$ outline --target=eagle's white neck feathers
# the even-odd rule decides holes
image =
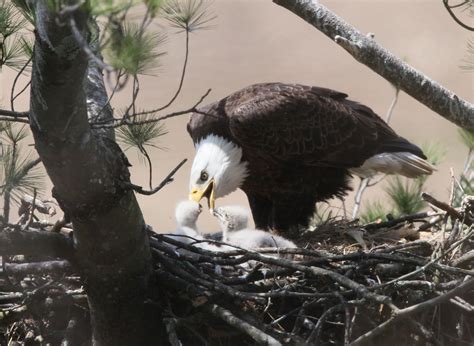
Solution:
[[[220,198],[232,192],[241,186],[248,175],[247,162],[242,162],[242,149],[232,142],[216,135],[209,135],[196,144],[196,155],[191,170],[190,188],[192,188],[199,180],[200,175],[204,171],[208,174],[211,179],[214,179],[215,189],[215,197]]]

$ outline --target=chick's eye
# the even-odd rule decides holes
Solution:
[[[201,171],[200,180],[203,181],[207,181],[208,177],[208,173],[204,171],[202,173]]]

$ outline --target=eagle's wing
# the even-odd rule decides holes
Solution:
[[[227,116],[229,131],[236,142],[248,151],[269,158],[273,161],[291,161],[311,165],[337,167],[357,167],[370,157],[381,152],[407,151],[423,157],[422,150],[395,134],[393,130],[369,108],[358,103],[345,99],[348,95],[323,88],[275,83],[253,85],[231,95],[225,99],[225,105],[221,104],[221,114],[224,109]]]

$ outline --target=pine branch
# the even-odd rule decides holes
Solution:
[[[23,122],[23,119],[18,119],[19,118],[28,118],[29,114],[29,112],[19,112],[0,109],[0,115],[3,116],[8,117],[12,117],[15,121],[16,119],[21,120],[19,121]],[[26,123],[28,122],[27,120]]]
[[[375,40],[363,34],[317,1],[313,0],[274,0],[275,3],[285,8],[304,19],[342,47],[358,61],[367,66],[391,83],[448,120],[463,128],[474,130],[474,106],[412,67],[375,42]]]

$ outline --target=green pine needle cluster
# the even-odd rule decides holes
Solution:
[[[423,184],[425,180],[415,179],[408,180],[410,179],[395,176],[388,181],[388,185],[385,190],[395,210],[396,216],[412,214],[418,212],[425,207],[425,203],[421,198],[421,194],[423,190]]]
[[[30,158],[30,154],[23,154],[23,150],[20,144],[28,135],[28,131],[26,126],[19,126],[8,123],[2,123],[0,128],[2,151],[0,158],[0,180],[2,183],[0,191],[0,195],[7,193],[12,197],[13,201],[18,202],[22,195],[26,193],[32,194],[34,189],[40,192],[44,190],[44,175],[38,164],[40,160]]]
[[[453,205],[456,207],[462,206],[461,205],[462,200],[465,195],[474,195],[474,169],[473,165],[474,157],[473,159],[474,147],[474,132],[463,129],[459,129],[458,133],[462,141],[468,149],[468,151],[463,172],[460,176],[458,180],[459,184],[454,184],[454,198]]]
[[[163,5],[166,1],[167,0],[143,0],[145,5],[146,5],[148,13],[149,13],[150,17],[154,18],[158,13]]]
[[[25,58],[23,45],[21,40],[15,40],[5,40],[3,48],[2,59],[0,65],[7,66],[15,70],[20,70],[24,66],[26,62]]]
[[[18,70],[22,68],[26,63],[29,57],[25,59],[24,39],[24,35],[20,33],[26,26],[28,22],[22,14],[10,1],[0,0],[0,68],[3,66],[7,66],[13,69]]]
[[[141,74],[152,74],[155,69],[159,66],[159,59],[164,53],[158,52],[156,48],[161,46],[167,38],[162,34],[148,32],[144,32],[140,26],[136,23],[125,22],[112,30],[110,43],[105,50],[105,56],[108,63],[116,69],[128,74],[135,76]]]
[[[153,122],[143,123],[131,124],[120,127],[116,130],[117,138],[124,146],[125,151],[131,148],[136,148],[139,152],[143,153],[143,148],[148,147],[163,149],[156,144],[157,140],[168,133],[164,124]],[[136,120],[146,120],[151,119],[150,117],[143,117]]]
[[[474,71],[474,38],[470,38],[472,39],[469,39],[466,45],[467,47],[467,51],[466,56],[463,60],[462,59],[463,63],[460,67],[462,69],[468,71]]]
[[[28,0],[11,0],[14,5],[15,5],[16,9],[20,12],[24,19],[28,21],[29,23],[34,24],[35,20],[34,15],[35,15],[33,10],[32,9]]]
[[[435,166],[438,165],[445,159],[447,152],[444,146],[440,143],[436,141],[429,141],[431,142],[426,142],[421,145],[422,150],[426,156],[429,163]]]
[[[380,220],[381,221],[386,221],[386,216],[389,214],[393,214],[393,211],[387,209],[387,207],[379,201],[374,201],[372,202],[370,201],[366,204],[363,215],[362,213],[359,218],[362,224],[366,224]]]
[[[186,31],[191,32],[209,28],[210,22],[216,18],[215,15],[209,14],[208,10],[210,3],[203,0],[188,0],[184,1],[180,0],[169,0],[162,9],[163,17],[169,22],[171,26],[180,30],[181,31]]]
[[[33,191],[42,192],[44,188],[44,174],[35,159],[31,159],[29,155],[22,157],[18,154],[18,151],[8,146],[3,154],[1,162],[2,166],[3,166],[1,179],[3,183],[0,193],[2,196],[5,191],[10,191],[13,202],[18,203],[21,198],[24,194],[32,194]]]
[[[11,2],[7,2],[6,0],[2,0],[0,3],[0,33],[6,38],[16,33],[21,29],[24,28],[27,23],[27,21],[23,18],[19,12]]]
[[[474,151],[474,132],[464,129],[459,129],[458,132],[462,141],[466,145],[469,150]]]

